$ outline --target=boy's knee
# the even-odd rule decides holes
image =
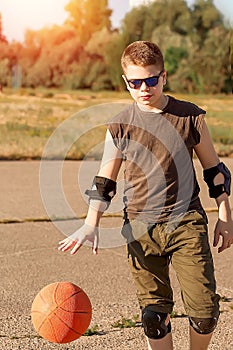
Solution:
[[[208,334],[212,333],[215,329],[217,325],[218,319],[218,317],[206,318],[199,318],[189,317],[189,321],[191,326],[197,333],[202,334]]]
[[[159,312],[156,312],[146,307],[142,311],[142,323],[144,330],[146,336],[151,339],[160,339],[164,338],[167,334],[171,332],[171,325],[170,320],[167,326],[166,321],[168,314]]]

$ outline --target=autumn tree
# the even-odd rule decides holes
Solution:
[[[111,29],[111,23],[110,19],[112,12],[108,7],[108,0],[70,0],[70,2],[66,5],[65,9],[69,14],[67,21],[67,23],[73,26],[76,30],[79,38],[82,43],[86,44],[94,33],[99,31],[104,28]]]
[[[8,43],[8,42],[6,38],[3,34],[3,28],[2,19],[2,15],[0,12],[0,43]]]
[[[6,38],[3,34],[2,16],[0,12],[0,87],[5,86],[9,84],[10,66],[9,57],[8,59],[9,49],[8,42]]]
[[[55,87],[61,87],[65,77],[70,71],[72,63],[78,60],[81,49],[81,46],[74,29],[69,26],[56,26],[56,25],[50,28],[44,28],[39,31],[28,31],[26,34],[21,57],[20,62],[23,68],[24,74],[24,85],[34,87],[38,86]]]

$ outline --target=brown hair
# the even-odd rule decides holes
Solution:
[[[165,69],[164,68],[164,61],[162,53],[158,46],[154,43],[147,41],[136,41],[127,46],[122,55],[121,62],[122,68],[124,72],[128,66],[131,65],[135,65],[142,66],[155,65],[161,70]]]

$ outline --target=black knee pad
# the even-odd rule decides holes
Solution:
[[[215,329],[217,325],[218,319],[218,317],[206,318],[199,318],[189,317],[189,320],[190,324],[195,331],[200,334],[208,334],[212,333]]]
[[[149,338],[152,339],[160,339],[164,338],[167,334],[171,332],[171,325],[170,320],[168,325],[166,326],[165,322],[167,318],[168,314],[164,313],[156,312],[148,308],[144,308],[142,311],[142,323],[144,330],[145,335]]]

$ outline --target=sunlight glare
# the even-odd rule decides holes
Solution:
[[[26,29],[38,30],[46,26],[50,26],[53,24],[62,24],[67,17],[67,13],[64,9],[65,5],[70,1],[68,0],[5,0],[1,0],[0,8],[3,18],[3,30],[8,33],[9,38],[17,36],[22,41]]]

